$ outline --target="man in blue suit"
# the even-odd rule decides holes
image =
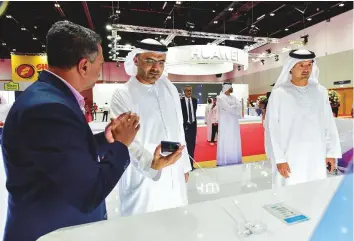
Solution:
[[[47,52],[49,69],[41,73],[38,80],[22,93],[14,104],[7,117],[3,135],[2,149],[7,178],[6,186],[9,193],[7,219],[4,236],[4,241],[33,241],[42,236],[59,228],[107,219],[105,203],[105,198],[112,190],[130,162],[127,146],[132,142],[139,128],[139,119],[135,114],[127,113],[111,122],[106,128],[105,132],[94,136],[84,117],[82,110],[84,103],[80,92],[93,87],[98,78],[103,61],[101,42],[100,36],[90,30],[67,21],[56,22],[49,31],[47,37]]]

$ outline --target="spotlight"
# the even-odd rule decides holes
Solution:
[[[213,10],[211,11],[214,13],[217,11]]]
[[[53,5],[57,8],[60,8],[60,5],[59,4],[55,4]]]
[[[233,11],[233,8],[230,8],[227,10],[232,11]]]
[[[108,30],[112,30],[112,26],[110,25],[106,25],[106,29]]]
[[[109,46],[111,49],[112,45],[113,44],[108,44],[108,48]]]
[[[193,29],[195,26],[195,24],[191,22],[186,22],[186,27],[189,28]]]
[[[279,55],[275,55],[275,61],[279,61]]]
[[[37,40],[37,38],[35,37],[33,37],[33,40]]]
[[[214,24],[217,24],[218,22],[219,21],[214,21]]]
[[[286,28],[285,27],[285,31],[288,31],[290,29]]]
[[[275,14],[274,13],[270,13],[270,16],[274,16]]]
[[[120,10],[116,10],[116,13],[119,14],[122,12]]]
[[[107,39],[110,40],[112,39],[112,36],[108,35],[110,36],[107,36]]]
[[[181,5],[181,1],[176,1],[177,6],[178,5]]]
[[[312,19],[313,18],[308,18],[307,21],[311,21]]]
[[[342,7],[344,6],[344,3],[341,3],[337,6]]]
[[[6,18],[12,18],[12,16],[10,15],[6,15]]]
[[[44,48],[47,46],[43,45],[41,46]]]
[[[6,46],[6,43],[2,43],[2,46]]]

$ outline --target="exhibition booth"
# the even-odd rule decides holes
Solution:
[[[113,93],[130,79],[124,68],[125,57],[120,53],[132,51],[135,47],[127,41],[123,44],[121,38],[134,34],[140,38],[153,38],[168,46],[168,51],[164,72],[182,98],[185,84],[192,86],[192,96],[197,99],[197,129],[194,170],[190,174],[187,186],[189,205],[132,217],[121,217],[118,184],[106,199],[108,220],[60,229],[43,236],[38,241],[94,241],[98,240],[109,241],[117,240],[132,241],[268,241],[353,241],[353,133],[354,119],[350,115],[353,110],[353,9],[305,28],[294,28],[291,34],[275,38],[279,32],[288,32],[292,25],[264,37],[249,32],[245,35],[229,34],[219,26],[218,30],[215,25],[220,24],[219,15],[209,23],[216,27],[203,32],[176,28],[157,27],[123,24],[109,17],[112,23],[106,26],[107,21],[100,24],[106,35],[102,44],[105,58],[96,86],[81,93],[86,102],[85,115],[91,114],[93,103],[97,104],[96,120],[87,120],[93,134],[103,132],[108,124],[102,120],[104,104],[111,106]],[[335,171],[327,175],[326,179],[280,188],[273,188],[272,165],[265,155],[263,117],[257,101],[265,97],[272,89],[291,50],[304,48],[314,51],[320,71],[319,82],[337,98],[336,106],[330,101],[332,109],[336,108],[339,115],[335,120],[340,140],[342,158],[337,159]],[[216,167],[215,161],[218,143],[211,145],[207,139],[207,129],[205,116],[208,98],[217,98],[221,91],[223,83],[232,83],[233,94],[243,104],[239,116],[242,151],[242,164]],[[37,80],[40,72],[48,69],[46,53],[21,53],[14,51],[5,59],[0,59],[0,122],[4,122],[12,105],[22,92]],[[0,150],[0,238],[3,234],[7,207],[6,176],[1,148]],[[241,3],[233,2],[220,13],[231,12],[229,25],[233,26],[238,17],[250,15],[254,2]],[[251,31],[262,19],[274,18],[283,7],[265,14],[254,22],[252,9],[252,24],[247,24]],[[313,18],[328,10],[318,9]],[[159,6],[156,15],[161,13],[167,4],[163,8]],[[137,12],[149,12],[153,7],[148,11],[133,8]],[[179,47],[174,40],[184,42]],[[124,10],[113,9],[117,14]],[[235,13],[237,4],[242,4]],[[251,107],[250,100],[257,104]],[[303,18],[307,23],[312,20]],[[2,131],[0,126],[0,141]]]

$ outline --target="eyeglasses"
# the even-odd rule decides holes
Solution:
[[[142,61],[146,63],[148,65],[152,65],[156,64],[160,66],[164,66],[165,65],[165,61],[163,60],[158,61],[151,59],[143,59]]]

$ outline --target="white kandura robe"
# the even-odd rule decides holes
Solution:
[[[218,97],[217,105],[218,111],[219,124],[218,135],[217,158],[217,165],[224,165],[237,164],[242,163],[242,155],[241,140],[239,119],[241,118],[241,113],[242,105],[236,97],[232,95],[228,96],[222,93]]]
[[[342,157],[339,137],[337,129],[331,109],[327,89],[317,83],[312,83],[305,87],[297,87],[290,82],[284,84],[273,90],[268,103],[266,114],[265,130],[266,140],[266,151],[272,162],[273,170],[273,187],[278,187],[307,182],[328,177],[325,162],[326,158],[338,158]],[[277,170],[277,164],[288,162],[291,172],[288,178],[283,178]]]
[[[208,118],[210,110],[211,110],[213,104],[207,104],[205,107],[205,122],[207,125],[207,139],[210,143],[211,139],[212,129],[212,125],[209,120]]]
[[[190,171],[191,167],[186,147],[181,158],[174,164],[165,168],[158,172],[150,168],[154,152],[157,146],[162,141],[170,141],[179,142],[185,145],[182,114],[180,100],[177,90],[169,80],[165,78],[160,78],[155,85],[146,85],[142,84],[133,76],[123,87],[116,90],[112,99],[112,112],[115,117],[125,112],[131,111],[137,114],[140,118],[140,129],[134,141],[129,147],[131,162],[124,173],[119,182],[119,189],[121,204],[120,212],[122,216],[134,215],[171,208],[182,206],[188,204],[187,191],[184,174]]]

